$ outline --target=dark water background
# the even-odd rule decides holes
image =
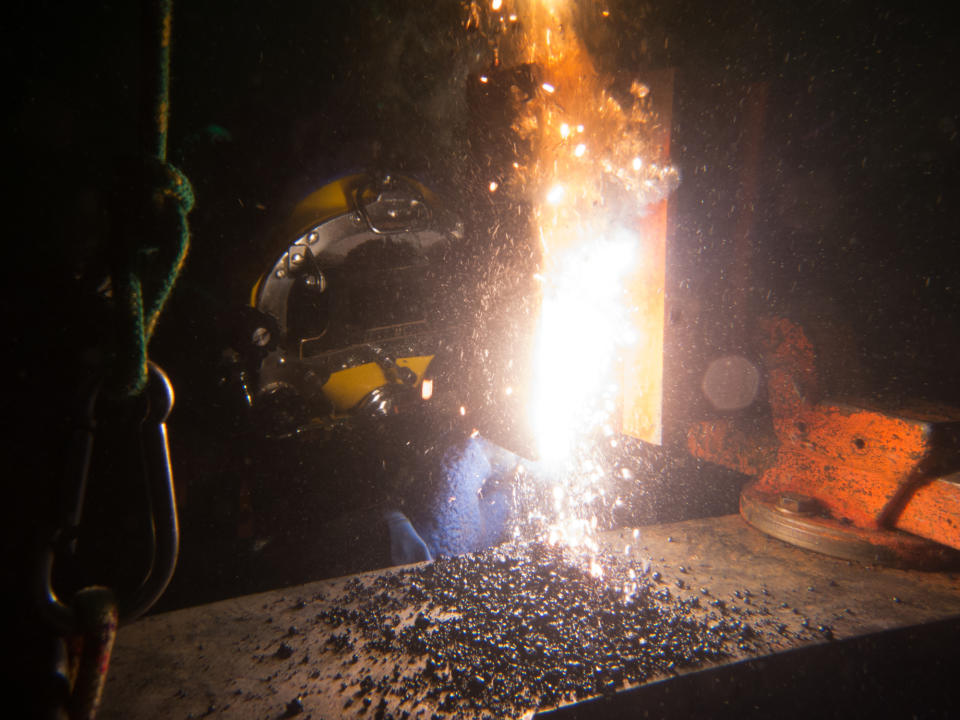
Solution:
[[[712,358],[735,351],[755,357],[748,324],[759,313],[781,313],[804,324],[817,344],[825,384],[831,392],[908,403],[922,399],[960,406],[960,267],[957,244],[960,221],[960,58],[951,25],[935,3],[901,9],[871,2],[760,3],[622,2],[608,3],[616,24],[604,26],[585,11],[581,31],[601,70],[618,83],[667,66],[676,70],[671,155],[683,178],[674,198],[668,267],[667,443],[660,451],[627,443],[638,478],[621,522],[652,523],[735,511],[740,477],[690,461],[681,445],[684,427],[712,412],[699,391],[701,373]],[[296,199],[344,172],[375,166],[402,169],[462,204],[472,203],[466,76],[489,62],[483,39],[463,33],[458,3],[181,2],[175,7],[170,157],[192,180],[197,196],[190,258],[151,349],[179,390],[171,425],[174,465],[183,496],[184,557],[168,603],[181,605],[330,574],[309,532],[327,505],[323,482],[335,458],[274,457],[270,446],[244,441],[214,391],[224,323],[269,261],[265,241]],[[21,583],[38,518],[45,517],[62,463],[67,411],[82,347],[99,332],[85,297],[100,273],[98,250],[109,222],[108,193],[118,158],[137,152],[138,17],[134,3],[17,3],[5,22],[3,47],[9,103],[5,116],[9,163],[4,306],[16,433],[9,446],[25,449],[9,479],[10,582]],[[293,525],[302,560],[283,573],[237,559],[251,551],[235,539],[239,508],[237,477],[254,472],[271,523]],[[749,237],[749,273],[736,270],[736,247]],[[112,510],[107,519],[121,529],[137,521]],[[370,547],[384,540],[371,530]]]

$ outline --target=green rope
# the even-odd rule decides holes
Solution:
[[[158,191],[166,203],[172,203],[175,214],[174,219],[175,226],[170,233],[176,239],[166,272],[155,276],[158,280],[158,286],[154,291],[153,300],[144,316],[144,332],[147,343],[153,335],[159,316],[182,269],[189,246],[190,233],[187,217],[195,202],[192,186],[182,172],[170,164],[166,164],[165,168],[170,176],[170,182]]]
[[[134,171],[134,188],[148,188],[147,196],[133,197],[133,206],[118,209],[124,217],[115,238],[114,289],[119,321],[114,386],[124,395],[140,395],[146,386],[148,346],[156,328],[157,322],[183,266],[189,246],[190,235],[187,216],[194,204],[194,193],[189,181],[181,171],[166,161],[169,109],[170,46],[172,20],[172,0],[145,0],[144,5],[144,41],[145,53],[143,67],[154,72],[145,72],[143,78],[145,98],[141,126],[142,143],[147,160]],[[129,188],[123,188],[124,201],[130,199]]]

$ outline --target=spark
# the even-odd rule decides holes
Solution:
[[[524,476],[524,482],[544,482],[536,490],[545,506],[535,519],[547,540],[589,552],[600,552],[595,535],[614,507],[624,503],[612,490],[605,491],[604,484],[617,478],[634,479],[631,471],[599,461],[608,445],[616,446],[620,424],[620,385],[618,365],[634,345],[655,347],[634,328],[637,307],[634,283],[638,270],[650,266],[649,244],[635,219],[643,214],[644,206],[665,197],[679,181],[675,170],[663,171],[648,162],[660,159],[644,130],[653,108],[640,102],[651,90],[635,80],[631,87],[630,106],[622,106],[605,87],[585,44],[576,35],[575,11],[569,4],[550,0],[533,0],[534,11],[524,15],[524,24],[509,29],[522,34],[521,42],[498,43],[499,61],[505,66],[531,62],[542,70],[539,103],[533,101],[521,127],[529,131],[538,153],[514,165],[521,187],[533,188],[533,240],[540,242],[541,264],[533,275],[541,305],[534,336],[531,382],[522,394],[527,403],[528,423],[544,469]],[[589,348],[589,371],[578,372],[571,383],[572,366],[580,362],[575,348]],[[594,558],[590,573],[601,576],[602,566]],[[504,3],[491,0],[491,9],[500,10]],[[630,596],[636,589],[626,586],[623,591]],[[603,18],[612,15],[600,5]]]
[[[499,186],[497,182],[492,180],[489,184],[489,190],[491,193],[496,192]]]
[[[650,93],[650,89],[648,85],[635,81],[631,84],[630,92],[636,97],[640,99],[644,98]]]

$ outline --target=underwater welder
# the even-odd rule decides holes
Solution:
[[[471,293],[477,279],[471,274],[462,222],[444,209],[438,197],[417,181],[392,174],[355,174],[331,182],[302,200],[277,233],[267,270],[255,283],[248,307],[237,315],[227,358],[233,393],[248,409],[257,432],[272,443],[268,470],[283,479],[253,490],[253,513],[264,529],[290,523],[289,510],[267,511],[294,502],[327,519],[365,507],[367,512],[343,530],[361,537],[357,526],[376,522],[386,527],[392,564],[401,564],[479,549],[500,540],[508,512],[505,494],[480,491],[497,466],[496,451],[473,431],[472,397],[463,366],[464,346],[470,341]]]

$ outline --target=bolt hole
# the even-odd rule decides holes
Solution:
[[[861,438],[855,438],[853,442],[854,446],[859,450],[863,450],[866,446],[866,442]]]
[[[797,428],[801,433],[805,433],[807,431],[807,427],[806,423],[801,421],[797,423]]]

